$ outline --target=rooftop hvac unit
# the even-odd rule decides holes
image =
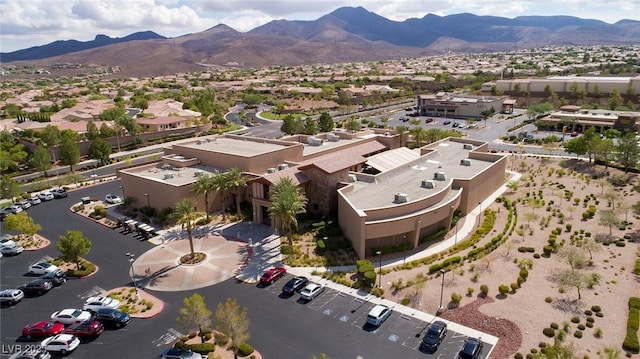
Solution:
[[[274,173],[278,170],[276,168],[267,168],[267,173]]]
[[[471,160],[469,159],[462,159],[460,163],[461,165],[466,166],[471,166]]]
[[[172,173],[165,173],[164,175],[164,179],[170,179],[174,178],[174,174]]]
[[[404,203],[408,202],[408,194],[398,192],[398,193],[395,194],[395,202],[398,203]]]
[[[327,139],[327,140],[331,142],[335,142],[339,141],[340,137],[339,136],[332,133],[330,133],[326,135]]]
[[[422,187],[424,188],[431,189],[435,188],[435,183],[431,180],[423,180],[422,183]]]
[[[201,171],[195,171],[194,173],[194,177],[198,177],[203,175],[203,172]]]
[[[348,179],[349,177],[349,182],[351,182],[352,183],[357,181],[357,176],[354,174],[349,174]]]
[[[470,144],[464,144],[463,147],[463,149],[468,150],[472,150],[473,148],[474,147]]]
[[[197,140],[196,143],[197,145],[201,145],[202,143],[202,141],[201,140]]]
[[[167,170],[171,169],[171,165],[170,165],[166,164],[168,165],[164,165],[161,167],[163,170]]]
[[[285,163],[281,164],[280,163],[277,167],[279,171],[282,170],[289,168],[289,165]]]
[[[446,180],[446,174],[443,172],[435,172],[434,177],[435,180],[444,181]]]
[[[210,137],[209,139],[208,137],[206,140],[207,143],[210,143],[211,141]]]
[[[312,146],[318,146],[322,145],[323,141],[323,140],[316,137],[309,137],[307,140],[308,144]]]

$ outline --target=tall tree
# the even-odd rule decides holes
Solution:
[[[189,331],[197,327],[202,344],[205,342],[203,333],[203,329],[211,326],[212,322],[211,318],[212,312],[207,307],[203,296],[195,292],[194,294],[183,299],[183,306],[179,311],[179,315],[176,319],[178,324]]]
[[[89,120],[86,126],[86,136],[88,140],[94,140],[100,136],[100,132],[97,126],[93,120]]]
[[[60,236],[57,245],[58,250],[61,252],[64,259],[76,263],[78,271],[80,268],[80,257],[90,252],[91,245],[91,241],[86,237],[80,231],[68,230],[65,234]]]
[[[228,188],[228,185],[226,173],[215,173],[211,179],[213,188],[218,194],[220,198],[221,204],[222,217],[223,221],[226,219],[226,192]]]
[[[600,210],[600,216],[599,223],[600,225],[609,227],[609,235],[612,236],[612,227],[618,227],[622,222],[616,210],[610,209],[612,210],[606,209],[608,210]]]
[[[311,117],[306,117],[306,118],[303,122],[303,133],[307,135],[316,135],[318,132],[318,128],[315,120]]]
[[[47,150],[43,147],[39,145],[35,149],[29,162],[30,166],[34,168],[39,171],[41,170],[46,178],[47,175],[46,171],[52,168],[52,159],[50,155]]]
[[[243,173],[238,167],[233,167],[225,173],[228,188],[232,189],[234,193],[233,194],[235,198],[235,203],[238,216],[241,216],[241,210],[240,206],[241,194],[242,189],[247,186],[247,177]]]
[[[111,146],[105,141],[101,138],[96,138],[89,147],[88,152],[89,157],[96,160],[100,160],[100,165],[105,165],[109,163],[109,157],[112,152]]]
[[[0,179],[0,198],[11,199],[15,203],[15,198],[20,194],[21,190],[20,184],[14,179],[8,175],[3,175]]]
[[[320,116],[318,120],[318,125],[320,133],[321,132],[329,132],[333,130],[335,126],[335,124],[331,116],[328,112],[324,111]]]
[[[403,142],[404,134],[409,132],[409,128],[406,126],[397,126],[395,129],[398,134],[400,137],[400,144],[401,148],[403,146]]]
[[[563,146],[566,152],[569,153],[574,153],[576,154],[576,158],[581,155],[583,155],[588,152],[587,151],[587,145],[585,141],[580,137],[576,137],[578,138],[575,138],[565,142]]]
[[[204,194],[205,213],[207,223],[209,220],[209,194],[215,190],[213,181],[211,175],[207,174],[203,174],[198,177],[196,181],[192,186],[191,191],[197,194]]]
[[[187,231],[190,247],[190,256],[192,259],[195,255],[192,233],[198,219],[204,215],[204,213],[196,211],[196,204],[194,200],[190,198],[184,198],[175,205],[174,210],[170,216],[177,221],[177,223],[181,225],[183,229],[186,229]]]
[[[290,114],[287,114],[283,119],[283,121],[280,130],[284,133],[290,135],[296,134],[301,132],[301,126],[300,121]]]
[[[246,307],[241,308],[235,299],[228,298],[224,303],[219,303],[215,312],[216,324],[216,329],[227,336],[231,342],[230,346],[234,354],[234,358],[237,359],[239,347],[248,340],[250,336],[249,329],[249,321]]]
[[[271,188],[271,199],[272,203],[268,209],[268,212],[271,218],[276,218],[279,222],[279,227],[285,231],[290,246],[293,247],[292,230],[297,227],[297,215],[306,212],[307,198],[289,177],[283,177]]]
[[[635,133],[630,132],[619,138],[616,148],[616,158],[619,163],[624,167],[626,172],[631,168],[635,168],[640,157],[640,147],[638,144]]]
[[[420,126],[416,126],[409,131],[412,136],[415,143],[417,147],[422,147],[422,143],[424,140],[426,136],[426,130]]]
[[[70,166],[70,169],[73,173],[73,165],[79,163],[80,159],[80,151],[76,143],[70,138],[65,137],[62,141],[59,149],[60,161],[61,164]]]
[[[32,218],[28,215],[27,211],[23,211],[16,214],[12,214],[8,215],[5,219],[4,228],[5,230],[16,231],[18,232],[26,238],[32,240],[35,234],[43,228],[40,225],[34,222]]]
[[[51,125],[47,125],[41,132],[41,139],[49,148],[54,146],[60,143],[61,139],[60,131],[57,126]]]

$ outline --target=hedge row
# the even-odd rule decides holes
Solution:
[[[635,262],[634,270],[633,273],[637,275],[640,275],[640,259],[637,259]]]
[[[635,353],[640,353],[640,344],[638,338],[638,332],[640,320],[640,297],[631,297],[628,302],[629,310],[627,326],[627,333],[623,343],[623,349]]]

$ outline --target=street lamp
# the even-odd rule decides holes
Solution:
[[[326,249],[326,251],[329,251],[328,237],[326,236],[324,236],[323,239]]]
[[[457,245],[457,241],[458,225],[458,221],[456,221],[455,226],[455,231],[454,246]]]
[[[150,208],[151,208],[150,204],[150,200],[149,195],[148,193],[144,193],[145,198],[146,196],[147,202],[147,207]]]
[[[404,235],[403,238],[403,244],[402,242],[403,250],[403,265],[407,264],[406,263],[406,235]]]
[[[482,201],[478,202],[480,211],[479,210],[479,215],[478,226],[480,226],[482,219],[482,202],[480,202]]]
[[[438,313],[441,313],[443,310],[444,309],[443,304],[443,294],[444,282],[444,278],[445,270],[441,268],[440,272],[442,279],[441,289],[440,298],[440,303],[438,309]]]
[[[127,252],[126,255],[129,259],[130,266],[131,272],[132,277],[131,277],[133,282],[136,295],[136,298],[140,297],[139,296],[138,289],[136,281],[136,277],[133,265],[135,254],[134,254]]]
[[[378,288],[382,288],[382,261],[381,257],[382,253],[381,251],[377,251],[376,253],[379,257],[379,284]]]

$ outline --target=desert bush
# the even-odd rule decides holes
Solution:
[[[579,339],[582,338],[583,334],[583,332],[579,330],[576,330],[573,334],[573,336]]]
[[[252,346],[245,342],[244,342],[240,344],[238,348],[238,353],[242,356],[247,356],[253,353],[254,352],[254,348]]]
[[[460,302],[462,298],[462,296],[454,292],[454,293],[451,294],[451,301],[456,305],[458,305]]]
[[[580,318],[576,316],[575,316],[571,318],[571,322],[574,323],[578,323],[580,322]]]
[[[510,287],[513,292],[516,292],[519,287],[519,284],[517,283],[512,283],[511,282]]]
[[[546,297],[545,300],[546,303],[552,303],[553,299],[550,297]]]
[[[487,296],[489,291],[489,287],[486,285],[484,284],[480,286],[480,291],[483,296]]]
[[[638,330],[640,326],[640,297],[631,297],[628,302],[629,309],[627,323],[627,332],[622,346],[624,350],[634,353],[640,352],[640,343],[638,339]]]
[[[544,328],[543,330],[543,334],[548,337],[551,338],[555,336],[555,330],[552,328]]]
[[[216,344],[220,346],[224,346],[225,345],[229,342],[229,338],[225,334],[217,332],[215,333],[214,334],[214,339]]]
[[[553,322],[550,325],[551,328],[555,330],[559,329],[559,325],[557,323]]]
[[[500,294],[502,295],[506,295],[509,291],[509,286],[502,284],[498,286],[498,289]]]

